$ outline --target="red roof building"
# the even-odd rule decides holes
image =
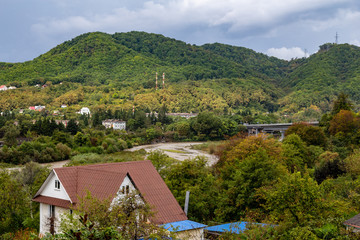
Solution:
[[[76,205],[79,199],[85,195],[87,191],[90,191],[93,197],[100,199],[114,198],[124,193],[124,189],[137,190],[145,201],[152,207],[155,214],[152,221],[157,224],[163,224],[180,221],[187,220],[187,217],[167,186],[150,161],[136,161],[132,162],[111,163],[60,168],[55,167],[32,200],[40,203],[40,233],[50,232],[47,221],[52,216],[56,217],[69,210],[71,205]]]

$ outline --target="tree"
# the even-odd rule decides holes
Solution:
[[[245,216],[246,212],[250,210],[263,211],[261,205],[261,201],[257,192],[260,188],[265,188],[271,186],[277,182],[279,178],[285,177],[287,174],[286,168],[276,159],[268,155],[265,149],[260,147],[254,154],[250,155],[241,161],[233,163],[234,172],[229,179],[223,179],[222,187],[224,188],[218,208],[216,209],[217,219],[218,220],[226,222],[233,221]]]
[[[323,147],[325,147],[326,143],[326,137],[324,131],[319,127],[312,126],[306,123],[296,123],[292,125],[286,130],[286,135],[295,134],[299,136],[306,144],[311,145],[315,145]]]
[[[156,169],[163,178],[164,179],[166,179],[166,177],[171,168],[172,165],[178,161],[172,158],[171,158],[167,155],[161,150],[154,150],[156,151],[152,151],[148,154],[147,159],[150,160]]]
[[[95,198],[88,192],[86,196],[80,199],[77,205],[73,210],[75,214],[69,215],[61,222],[61,229],[64,233],[65,236],[73,236],[74,239],[77,236],[83,236],[82,240],[88,234],[95,235],[96,232],[103,234],[107,232],[123,238],[136,240],[140,238],[149,239],[168,237],[169,233],[166,230],[151,222],[153,214],[149,205],[145,203],[138,193],[135,191],[124,196],[113,199],[105,199],[101,200]],[[113,232],[116,230],[117,234]]]
[[[349,96],[346,94],[342,92],[341,92],[338,97],[333,103],[332,115],[336,115],[338,113],[342,110],[352,111],[353,109],[353,105],[351,101],[349,100]]]
[[[292,174],[288,177],[281,180],[272,187],[265,190],[266,207],[271,213],[274,218],[280,221],[285,221],[294,225],[305,226],[309,221],[316,220],[324,216],[323,212],[325,207],[324,201],[323,201],[320,189],[317,183],[308,175],[301,176],[300,172]]]
[[[78,132],[81,131],[81,130],[77,123],[74,119],[70,119],[68,123],[66,128],[67,132],[69,132],[73,135],[74,135]]]
[[[14,232],[24,227],[23,223],[29,212],[28,204],[27,202],[28,198],[27,194],[22,187],[20,183],[15,180],[6,172],[0,170],[0,231],[0,235],[1,235],[7,232]]]
[[[4,133],[4,137],[3,137],[5,141],[5,145],[10,146],[8,147],[17,145],[17,140],[16,138],[20,135],[20,131],[19,128],[12,123],[11,122],[7,122],[9,123],[5,125],[5,126],[1,128],[1,132],[2,130]]]
[[[217,197],[219,190],[214,176],[211,172],[209,167],[206,164],[206,160],[201,157],[195,157],[197,158],[187,160],[171,165],[167,173],[165,181],[171,191],[179,203],[183,206],[185,201],[186,191],[190,191],[189,211],[188,214],[189,218],[196,221],[208,221],[214,218],[214,212],[217,205]]]
[[[283,142],[282,147],[283,151],[282,153],[285,162],[289,171],[293,173],[293,172],[302,171],[302,173],[305,169],[305,165],[311,167],[315,164],[311,161],[309,151],[305,144],[300,138],[299,136],[295,134],[291,134],[286,137]]]
[[[360,118],[355,115],[356,114],[348,110],[341,110],[336,114],[335,114],[330,122],[329,131],[331,135],[335,135],[340,132],[346,135],[349,134],[356,134],[357,132],[360,128]]]
[[[201,112],[197,117],[193,118],[190,125],[193,130],[198,135],[199,139],[203,140],[206,139],[219,139],[223,138],[224,131],[224,127],[222,122],[220,118],[214,115],[214,113],[208,112]]]

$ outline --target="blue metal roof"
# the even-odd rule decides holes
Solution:
[[[169,223],[160,226],[172,232],[177,232],[189,230],[194,229],[203,228],[207,226],[208,225],[206,225],[189,220],[182,220],[184,221],[180,221]]]
[[[227,232],[239,234],[240,233],[247,229],[246,226],[247,224],[251,224],[253,223],[243,222],[233,222],[235,223],[230,223],[219,225],[208,227],[204,228],[205,230],[214,232],[218,232],[222,233]],[[264,226],[269,225],[267,224],[255,223]]]

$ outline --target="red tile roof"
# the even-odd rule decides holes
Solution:
[[[138,190],[148,204],[153,207],[155,214],[153,221],[158,224],[187,220],[188,219],[169,189],[150,161],[135,161],[133,162],[112,163],[60,168],[55,168],[54,170],[69,196],[72,202],[76,204],[78,196],[84,196],[87,190],[91,191],[92,195],[100,199],[104,199],[115,195],[119,189],[127,173],[128,174]]]
[[[344,224],[352,227],[359,228],[360,228],[360,214],[358,214],[353,217],[345,221]]]
[[[55,198],[46,196],[42,196],[41,195],[34,197],[32,200],[36,202],[44,203],[46,204],[53,205],[65,208],[70,208],[71,204],[71,202],[66,200]]]

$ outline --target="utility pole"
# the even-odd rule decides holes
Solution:
[[[156,90],[158,90],[158,73],[156,71]]]
[[[165,89],[165,73],[163,73],[163,89]]]
[[[186,191],[185,203],[184,207],[184,211],[187,216],[188,213],[189,199],[190,195],[190,191]]]

